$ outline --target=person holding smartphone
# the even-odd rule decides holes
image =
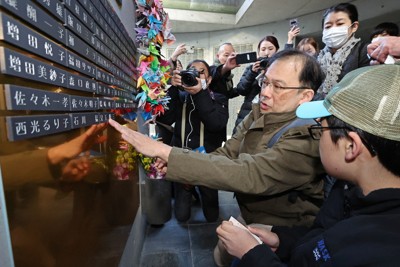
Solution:
[[[234,129],[233,130],[233,135],[236,131],[236,127],[248,114],[252,108],[252,102],[255,97],[259,95],[261,88],[256,79],[264,68],[263,68],[262,64],[266,64],[269,58],[276,53],[279,49],[279,45],[278,41],[274,36],[268,35],[261,39],[257,47],[258,58],[256,62],[247,66],[244,72],[241,77],[240,81],[234,89],[237,94],[244,96],[244,101],[241,107],[236,120]]]
[[[290,30],[288,32],[288,39],[286,44],[285,45],[285,49],[292,49],[294,48],[294,44],[293,42],[296,36],[300,34],[300,26],[299,28],[298,24],[293,24],[295,25],[291,25]]]
[[[312,37],[308,37],[303,39],[296,45],[296,49],[316,58],[318,55],[320,50],[317,41]],[[286,44],[285,45],[285,49],[293,49],[294,47],[294,42],[295,37],[299,35],[301,30],[300,29],[299,24],[297,19],[294,19],[290,21],[290,29],[288,33],[288,40]]]

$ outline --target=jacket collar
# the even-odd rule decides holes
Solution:
[[[381,213],[386,211],[390,211],[394,209],[398,210],[400,213],[400,189],[394,188],[389,188],[376,190],[372,192],[365,196],[359,187],[355,186],[346,192],[345,196],[349,203],[351,208],[352,214],[368,214]]]
[[[282,124],[283,125],[295,119],[296,117],[295,110],[290,112],[278,113],[273,113],[261,114],[260,111],[260,105],[258,104],[252,104],[252,109],[254,121],[251,127],[252,128],[263,128],[266,126],[271,125],[275,125],[280,128]]]

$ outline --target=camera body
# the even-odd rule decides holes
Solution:
[[[267,57],[261,57],[256,60],[259,61],[260,61],[260,69],[264,70],[265,69],[267,68],[269,62],[269,58]]]
[[[183,86],[190,87],[194,86],[198,84],[198,82],[196,78],[200,78],[200,74],[196,69],[192,68],[188,68],[190,69],[180,71],[181,81]]]

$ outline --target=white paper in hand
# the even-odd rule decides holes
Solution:
[[[259,237],[250,232],[247,227],[246,227],[238,221],[233,217],[231,216],[229,220],[229,221],[233,223],[233,225],[238,227],[249,232],[257,241],[260,244],[262,244],[262,242]]]

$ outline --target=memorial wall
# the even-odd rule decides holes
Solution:
[[[1,69],[4,98],[1,102],[1,108],[7,110],[55,112],[48,114],[17,116],[6,116],[6,123],[7,139],[13,141],[71,130],[107,120],[113,114],[105,110],[136,107],[132,100],[136,89],[133,72],[135,61],[135,48],[123,26],[106,1],[95,1],[96,5],[89,1],[46,1],[10,0],[0,2],[3,9],[0,13],[2,30],[0,39],[4,42],[0,48]],[[107,3],[103,5],[97,2]]]
[[[119,135],[103,124],[118,114],[136,109],[136,47],[112,6],[107,0],[0,0],[0,164],[2,171],[5,200],[11,237],[13,258],[16,266],[117,266],[121,256],[139,205],[138,173],[136,162],[131,163],[134,170],[126,179],[119,179],[113,176],[113,168],[121,143]],[[132,10],[132,20],[136,16]]]

